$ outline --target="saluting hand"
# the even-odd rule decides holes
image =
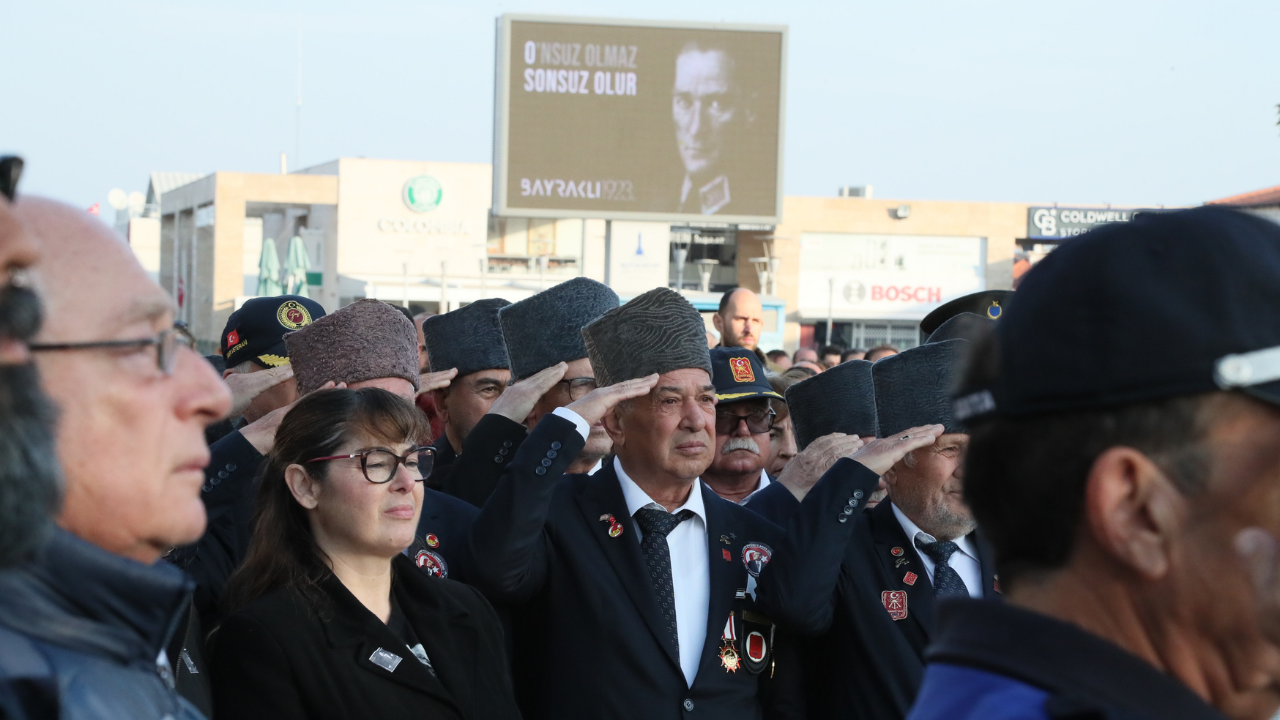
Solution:
[[[251,373],[233,373],[227,376],[224,381],[231,391],[233,399],[229,417],[240,417],[256,397],[280,383],[293,380],[294,374],[291,364],[287,363],[278,367]]]
[[[778,481],[794,494],[801,501],[817,482],[839,459],[851,456],[866,443],[859,436],[840,433],[831,433],[815,440],[789,462],[778,477]]]
[[[945,432],[942,425],[935,424],[910,428],[887,438],[876,439],[867,443],[850,457],[878,475],[883,475],[908,453],[914,450],[932,445]]]
[[[609,411],[622,401],[646,395],[654,388],[660,376],[655,373],[643,378],[628,380],[609,386],[597,388],[566,407],[581,416],[590,426],[599,423]]]
[[[434,390],[446,388],[458,373],[456,367],[437,372],[431,372],[420,374],[419,381],[419,388],[416,394],[420,395]]]
[[[268,455],[274,447],[274,435],[285,415],[296,405],[296,401],[265,414],[257,420],[240,429],[242,435],[261,455]],[[316,391],[337,388],[346,388],[346,383],[337,383],[329,380]]]
[[[567,363],[561,362],[507,387],[491,406],[489,413],[503,416],[515,422],[523,424],[541,397],[561,380],[567,370]]]

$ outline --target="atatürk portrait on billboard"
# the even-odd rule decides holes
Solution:
[[[679,212],[706,215],[733,212],[734,182],[747,182],[734,171],[744,169],[741,155],[756,120],[753,95],[743,92],[735,59],[725,48],[718,45],[694,41],[686,44],[677,56],[672,94],[672,109],[677,147],[684,171],[679,197]]]

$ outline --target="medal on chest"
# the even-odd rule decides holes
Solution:
[[[741,659],[735,643],[737,638],[734,613],[731,612],[722,635],[722,645],[719,655],[722,665],[727,671],[736,673],[741,663]]]

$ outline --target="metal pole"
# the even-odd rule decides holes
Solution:
[[[829,300],[828,313],[826,327],[826,345],[832,345],[833,320],[834,285],[835,283],[835,278],[829,278]]]
[[[297,44],[297,78],[295,120],[295,168],[301,169],[300,144],[300,129],[302,105],[302,12],[301,2],[299,3],[298,13]]]

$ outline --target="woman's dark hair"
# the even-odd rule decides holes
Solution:
[[[325,600],[317,585],[331,572],[313,534],[307,512],[294,498],[285,480],[285,471],[291,464],[303,464],[310,477],[324,481],[329,463],[305,464],[308,459],[336,454],[351,438],[362,437],[389,444],[427,442],[431,434],[424,414],[401,397],[378,388],[320,390],[304,396],[285,416],[276,432],[274,448],[266,460],[259,479],[253,525],[253,535],[246,558],[229,579],[223,608],[227,614],[278,588],[289,588],[299,593],[317,609],[323,611]]]

